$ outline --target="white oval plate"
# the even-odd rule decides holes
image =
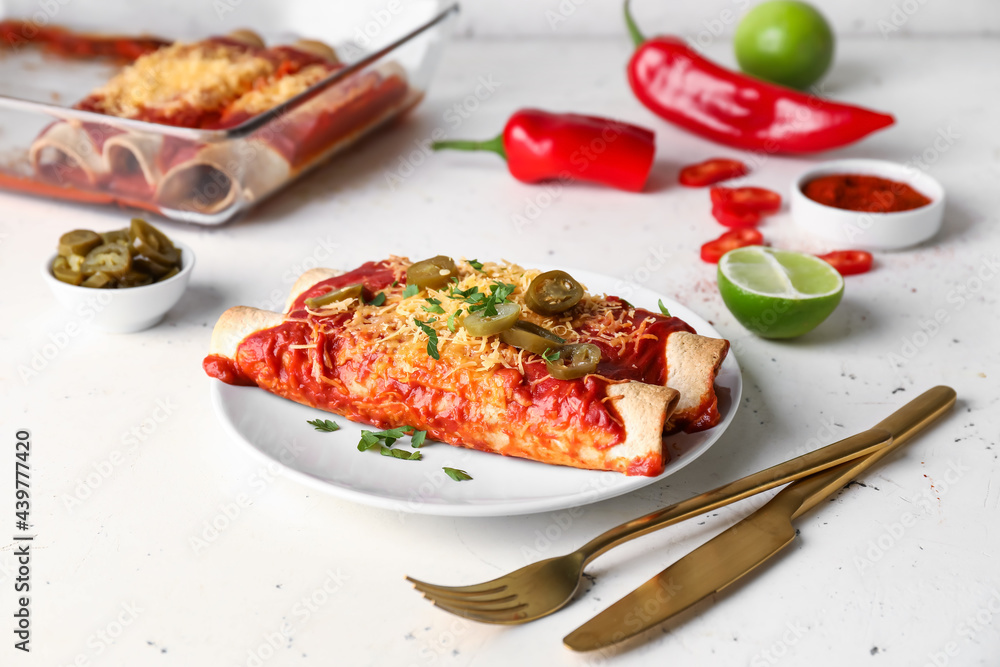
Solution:
[[[683,468],[713,445],[730,425],[740,403],[742,383],[739,365],[730,351],[715,382],[722,419],[716,427],[697,433],[672,435],[664,442],[670,457],[662,474],[656,477],[630,477],[614,472],[581,470],[428,442],[421,450],[424,459],[412,462],[382,456],[374,449],[360,453],[356,447],[362,430],[371,427],[289,401],[254,387],[237,387],[214,381],[210,384],[213,406],[227,431],[259,458],[280,464],[289,477],[315,489],[358,503],[402,512],[452,516],[509,516],[565,509],[612,498],[655,483]],[[709,323],[682,305],[649,290],[633,287],[629,302],[657,313],[657,300],[703,335],[721,337]],[[613,294],[618,280],[576,269],[570,272],[593,293]],[[318,418],[334,420],[341,428],[333,433],[315,431],[306,421]],[[474,480],[453,482],[441,469],[446,466],[467,471]],[[398,444],[408,448],[407,437]]]

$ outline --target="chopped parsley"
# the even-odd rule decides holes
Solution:
[[[366,302],[369,305],[376,306],[380,306],[384,304],[386,300],[386,296],[384,292],[380,292],[374,296],[371,301]]]
[[[442,467],[443,471],[453,480],[459,482],[473,479],[468,473],[462,470],[449,467]]]
[[[398,449],[392,449],[388,447],[381,447],[380,454],[384,456],[390,456],[398,459],[407,460],[422,460],[422,454],[418,451],[410,451]]]
[[[557,349],[546,348],[546,349],[541,355],[544,360],[550,363],[554,363],[558,361],[560,357],[560,351]]]
[[[414,431],[411,438],[411,446],[415,449],[420,448],[424,443],[426,438],[427,432],[425,431]]]
[[[440,359],[438,348],[438,336],[436,330],[430,326],[431,323],[436,322],[436,318],[432,318],[425,322],[414,317],[414,321],[421,330],[428,336],[427,351],[429,356],[436,360]]]
[[[483,263],[482,263],[475,259],[469,259],[468,263],[474,270],[482,272]]]
[[[428,312],[439,314],[444,314],[445,312],[441,305],[441,301],[437,299],[433,298],[426,298],[426,302],[430,304],[430,306],[422,306],[422,309]]]
[[[407,285],[402,294],[403,299],[417,295],[416,294],[420,291],[418,287],[414,284],[410,285]]]
[[[398,284],[399,283],[398,279],[396,280],[395,280],[391,283],[390,287],[396,287]]]
[[[500,282],[495,282],[490,287],[490,295],[485,295],[479,292],[477,301],[472,301],[470,297],[465,300],[471,304],[468,309],[470,313],[481,311],[488,317],[492,317],[498,314],[496,307],[499,304],[505,303],[510,295],[516,287],[514,284],[508,284]]]
[[[361,437],[357,447],[359,451],[366,451],[375,447],[379,447],[380,454],[404,460],[422,460],[421,452],[398,449],[392,449],[392,445],[398,440],[412,431],[412,446],[417,449],[423,444],[426,437],[426,431],[420,431],[407,427],[398,427],[378,432],[362,430]]]
[[[447,327],[453,334],[456,330],[456,317],[462,314],[462,309],[458,309],[449,316],[447,320]]]
[[[339,425],[332,421],[327,419],[316,419],[314,420],[307,420],[308,424],[313,426],[317,431],[326,432],[333,432],[339,430]]]
[[[665,306],[662,301],[662,299],[658,299],[658,306],[660,311],[663,315],[667,317],[671,317],[669,311]]]

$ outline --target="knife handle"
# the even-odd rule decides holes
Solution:
[[[939,386],[925,392],[899,409],[874,428],[823,448],[691,498],[609,529],[582,546],[577,552],[586,563],[619,544],[679,522],[686,519],[803,477],[809,470],[814,468],[838,470],[829,466],[838,461],[849,461],[860,452],[873,451],[891,437],[895,439],[890,445],[900,444],[948,409],[955,402],[955,391],[949,387]],[[822,492],[822,484],[792,499],[786,495],[784,499],[792,504],[805,502],[809,495]],[[869,454],[867,458],[854,461],[869,460],[875,454]],[[838,488],[834,480],[830,492]]]
[[[904,443],[950,409],[956,401],[956,393],[951,387],[937,386],[925,392],[905,405],[876,426],[893,434],[893,441],[887,446],[869,455],[795,482],[775,496],[774,500],[780,503],[787,503],[792,509],[791,515],[793,519],[808,511],[898,448]]]

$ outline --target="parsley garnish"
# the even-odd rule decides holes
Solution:
[[[459,482],[473,479],[468,473],[462,470],[448,467],[442,467],[443,471],[453,480]]]
[[[456,289],[454,286],[450,288],[449,298],[463,300],[470,303],[476,303],[484,298],[484,295],[480,294],[478,286],[474,286],[466,290],[462,290]]]
[[[417,295],[416,294],[420,291],[418,287],[414,284],[410,285],[407,285],[402,294],[403,299]]]
[[[431,306],[422,306],[422,309],[428,312],[439,314],[444,314],[445,312],[441,305],[440,300],[433,298],[428,298],[424,300],[426,300]]]
[[[463,312],[461,308],[449,315],[447,322],[447,326],[450,332],[454,333],[456,330],[456,317],[460,315]]]
[[[482,272],[483,263],[482,263],[475,259],[468,260],[468,264],[478,271]]]
[[[671,316],[668,310],[665,306],[662,301],[662,299],[658,299],[658,306],[660,311],[663,315],[667,317],[671,317]]]
[[[425,431],[414,431],[414,432],[411,438],[411,446],[415,449],[420,448],[424,443],[426,438],[427,432]]]
[[[426,435],[426,431],[420,431],[407,427],[398,427],[392,429],[374,432],[365,430],[361,431],[361,438],[357,446],[359,451],[365,451],[379,446],[381,455],[388,456],[404,460],[421,460],[422,456],[420,452],[397,449],[391,449],[394,443],[409,432],[412,432],[412,446],[416,449],[423,445]]]
[[[550,363],[554,363],[559,360],[560,356],[560,352],[558,349],[552,350],[551,348],[547,348],[541,355],[544,360]]]
[[[491,317],[496,316],[498,313],[496,306],[507,301],[507,297],[513,292],[516,287],[514,284],[508,284],[499,282],[495,282],[490,287],[490,295],[479,294],[476,302],[468,298],[465,300],[472,304],[469,308],[469,312],[476,312],[482,310],[486,316]]]
[[[398,280],[394,280],[391,284],[390,287],[395,287],[397,286],[399,281]]]
[[[398,459],[407,460],[422,460],[422,454],[418,451],[411,451],[396,449],[391,449],[388,447],[381,447],[380,454],[384,456],[390,456]]]
[[[430,326],[431,323],[436,322],[436,318],[431,318],[426,323],[414,317],[414,321],[423,332],[428,336],[427,351],[428,355],[436,360],[440,359],[438,348],[438,336],[436,330]]]
[[[330,420],[316,419],[314,420],[307,420],[308,424],[313,426],[317,431],[326,432],[333,432],[339,430],[339,425]]]
[[[628,301],[623,298],[619,297],[618,296],[619,301],[621,301],[624,305],[630,309],[634,309],[634,305],[632,304]]]
[[[380,292],[374,296],[372,300],[367,302],[368,305],[376,306],[380,306],[384,304],[386,300],[386,296],[384,292]]]

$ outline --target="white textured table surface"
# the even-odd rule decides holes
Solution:
[[[104,665],[620,665],[993,665],[1000,654],[1000,589],[997,462],[998,414],[1000,135],[996,127],[998,40],[842,40],[829,94],[896,113],[899,125],[835,155],[907,160],[922,154],[950,195],[943,232],[914,251],[878,255],[876,271],[848,279],[844,302],[825,325],[797,341],[771,342],[753,338],[732,319],[714,288],[714,268],[697,259],[698,245],[720,232],[710,216],[706,192],[675,187],[676,165],[732,152],[686,135],[654,117],[631,96],[623,77],[628,48],[623,40],[456,43],[450,47],[429,98],[406,122],[305,179],[231,227],[209,230],[164,223],[167,232],[195,248],[198,262],[190,289],[161,326],[135,335],[63,334],[75,318],[60,309],[39,277],[39,265],[64,230],[123,226],[125,213],[0,194],[0,408],[4,444],[0,467],[0,665]],[[340,501],[281,478],[228,441],[208,402],[209,381],[200,367],[214,320],[230,304],[271,305],[283,299],[294,277],[315,262],[344,269],[391,252],[418,258],[440,253],[587,267],[671,295],[706,317],[732,340],[744,373],[744,402],[733,426],[712,449],[680,474],[633,494],[586,507],[575,518],[563,513],[492,519],[455,519],[398,514]],[[561,636],[748,511],[737,505],[626,545],[596,560],[576,602],[557,614],[523,627],[472,624],[434,609],[403,581],[405,573],[442,584],[484,581],[542,556],[566,552],[613,525],[867,427],[935,383],[953,385],[960,397],[956,411],[898,455],[799,521],[800,537],[781,559],[683,618],[605,654],[577,655],[561,646]],[[451,136],[489,137],[522,105],[618,116],[658,130],[658,160],[649,193],[638,195],[574,186],[554,194],[515,182],[492,156],[410,154],[439,126]],[[32,564],[33,650],[29,657],[14,649],[13,440],[21,427],[31,428],[36,539]],[[749,182],[784,191],[807,161],[773,158],[758,167]],[[784,211],[762,228],[771,244],[813,251],[825,248],[797,231]],[[388,174],[410,159],[421,163],[390,190]],[[944,324],[924,336],[921,326],[937,316]],[[711,55],[728,61],[728,47],[718,46]],[[514,215],[535,219],[518,230]],[[478,108],[457,115],[455,103]]]

